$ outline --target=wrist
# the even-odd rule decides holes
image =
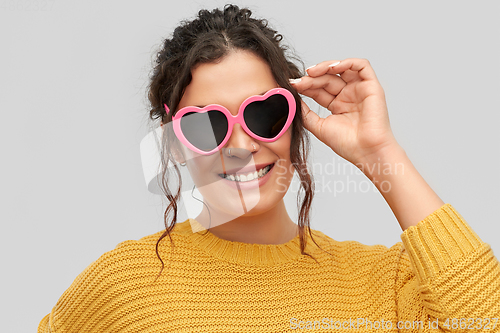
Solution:
[[[363,162],[358,163],[357,166],[372,182],[377,188],[393,211],[402,229],[405,230],[409,227],[415,225],[431,213],[441,207],[444,203],[426,182],[418,172],[400,145],[387,145],[373,154],[364,156]]]
[[[378,179],[387,178],[386,176],[390,176],[398,173],[404,173],[405,165],[410,162],[404,149],[395,141],[394,141],[378,149],[374,153],[364,154],[357,163],[354,163],[369,179],[373,181]]]

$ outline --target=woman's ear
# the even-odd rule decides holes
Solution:
[[[185,157],[184,157],[182,152],[176,147],[172,147],[172,153],[174,157],[177,162],[177,163],[181,164],[185,164],[186,162],[186,161]]]
[[[181,146],[180,148],[179,143],[180,142],[176,141],[171,145],[170,149],[173,156],[177,163],[181,164],[185,164],[186,163],[186,159],[183,152]]]

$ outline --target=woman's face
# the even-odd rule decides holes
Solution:
[[[235,124],[231,136],[226,144],[219,152],[206,156],[192,151],[180,143],[182,158],[181,162],[185,161],[196,186],[202,195],[211,212],[218,211],[236,217],[260,214],[276,207],[286,193],[293,176],[290,160],[291,126],[276,142],[263,142],[249,136],[239,124]],[[178,107],[178,109],[188,106],[203,106],[211,104],[219,104],[228,109],[232,115],[237,115],[240,106],[244,100],[253,95],[260,95],[278,86],[267,63],[251,52],[238,50],[231,52],[219,62],[201,64],[192,69],[192,81],[187,87]],[[259,178],[246,182],[237,182],[221,177],[225,170],[227,174],[246,175],[257,170]],[[267,174],[259,175],[259,170],[269,165],[273,165]],[[232,157],[227,153],[230,147]]]

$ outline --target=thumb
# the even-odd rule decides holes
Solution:
[[[319,115],[312,111],[304,101],[301,101],[302,115],[304,126],[307,130],[308,130],[319,139],[321,140],[321,129],[324,119],[319,116]]]

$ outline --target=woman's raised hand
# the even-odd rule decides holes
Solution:
[[[415,225],[444,204],[440,198],[425,181],[413,165],[404,151],[395,140],[390,127],[384,92],[370,64],[366,59],[349,58],[341,61],[326,61],[309,68],[308,75],[291,82],[299,93],[312,98],[332,113],[325,118],[321,118],[302,101],[303,117],[306,128],[343,158],[358,166],[380,191],[391,208],[403,230]],[[386,172],[385,165],[394,166],[401,165],[405,168],[403,172]],[[384,166],[382,171],[375,165]]]
[[[369,157],[374,157],[384,149],[398,145],[390,128],[386,102],[384,92],[368,60],[355,58],[348,58],[339,62],[335,60],[323,62],[307,69],[308,76],[304,76],[299,80],[290,80],[297,92],[313,99],[332,113],[325,118],[321,118],[302,101],[303,118],[306,128],[339,155],[354,164],[363,163]]]

